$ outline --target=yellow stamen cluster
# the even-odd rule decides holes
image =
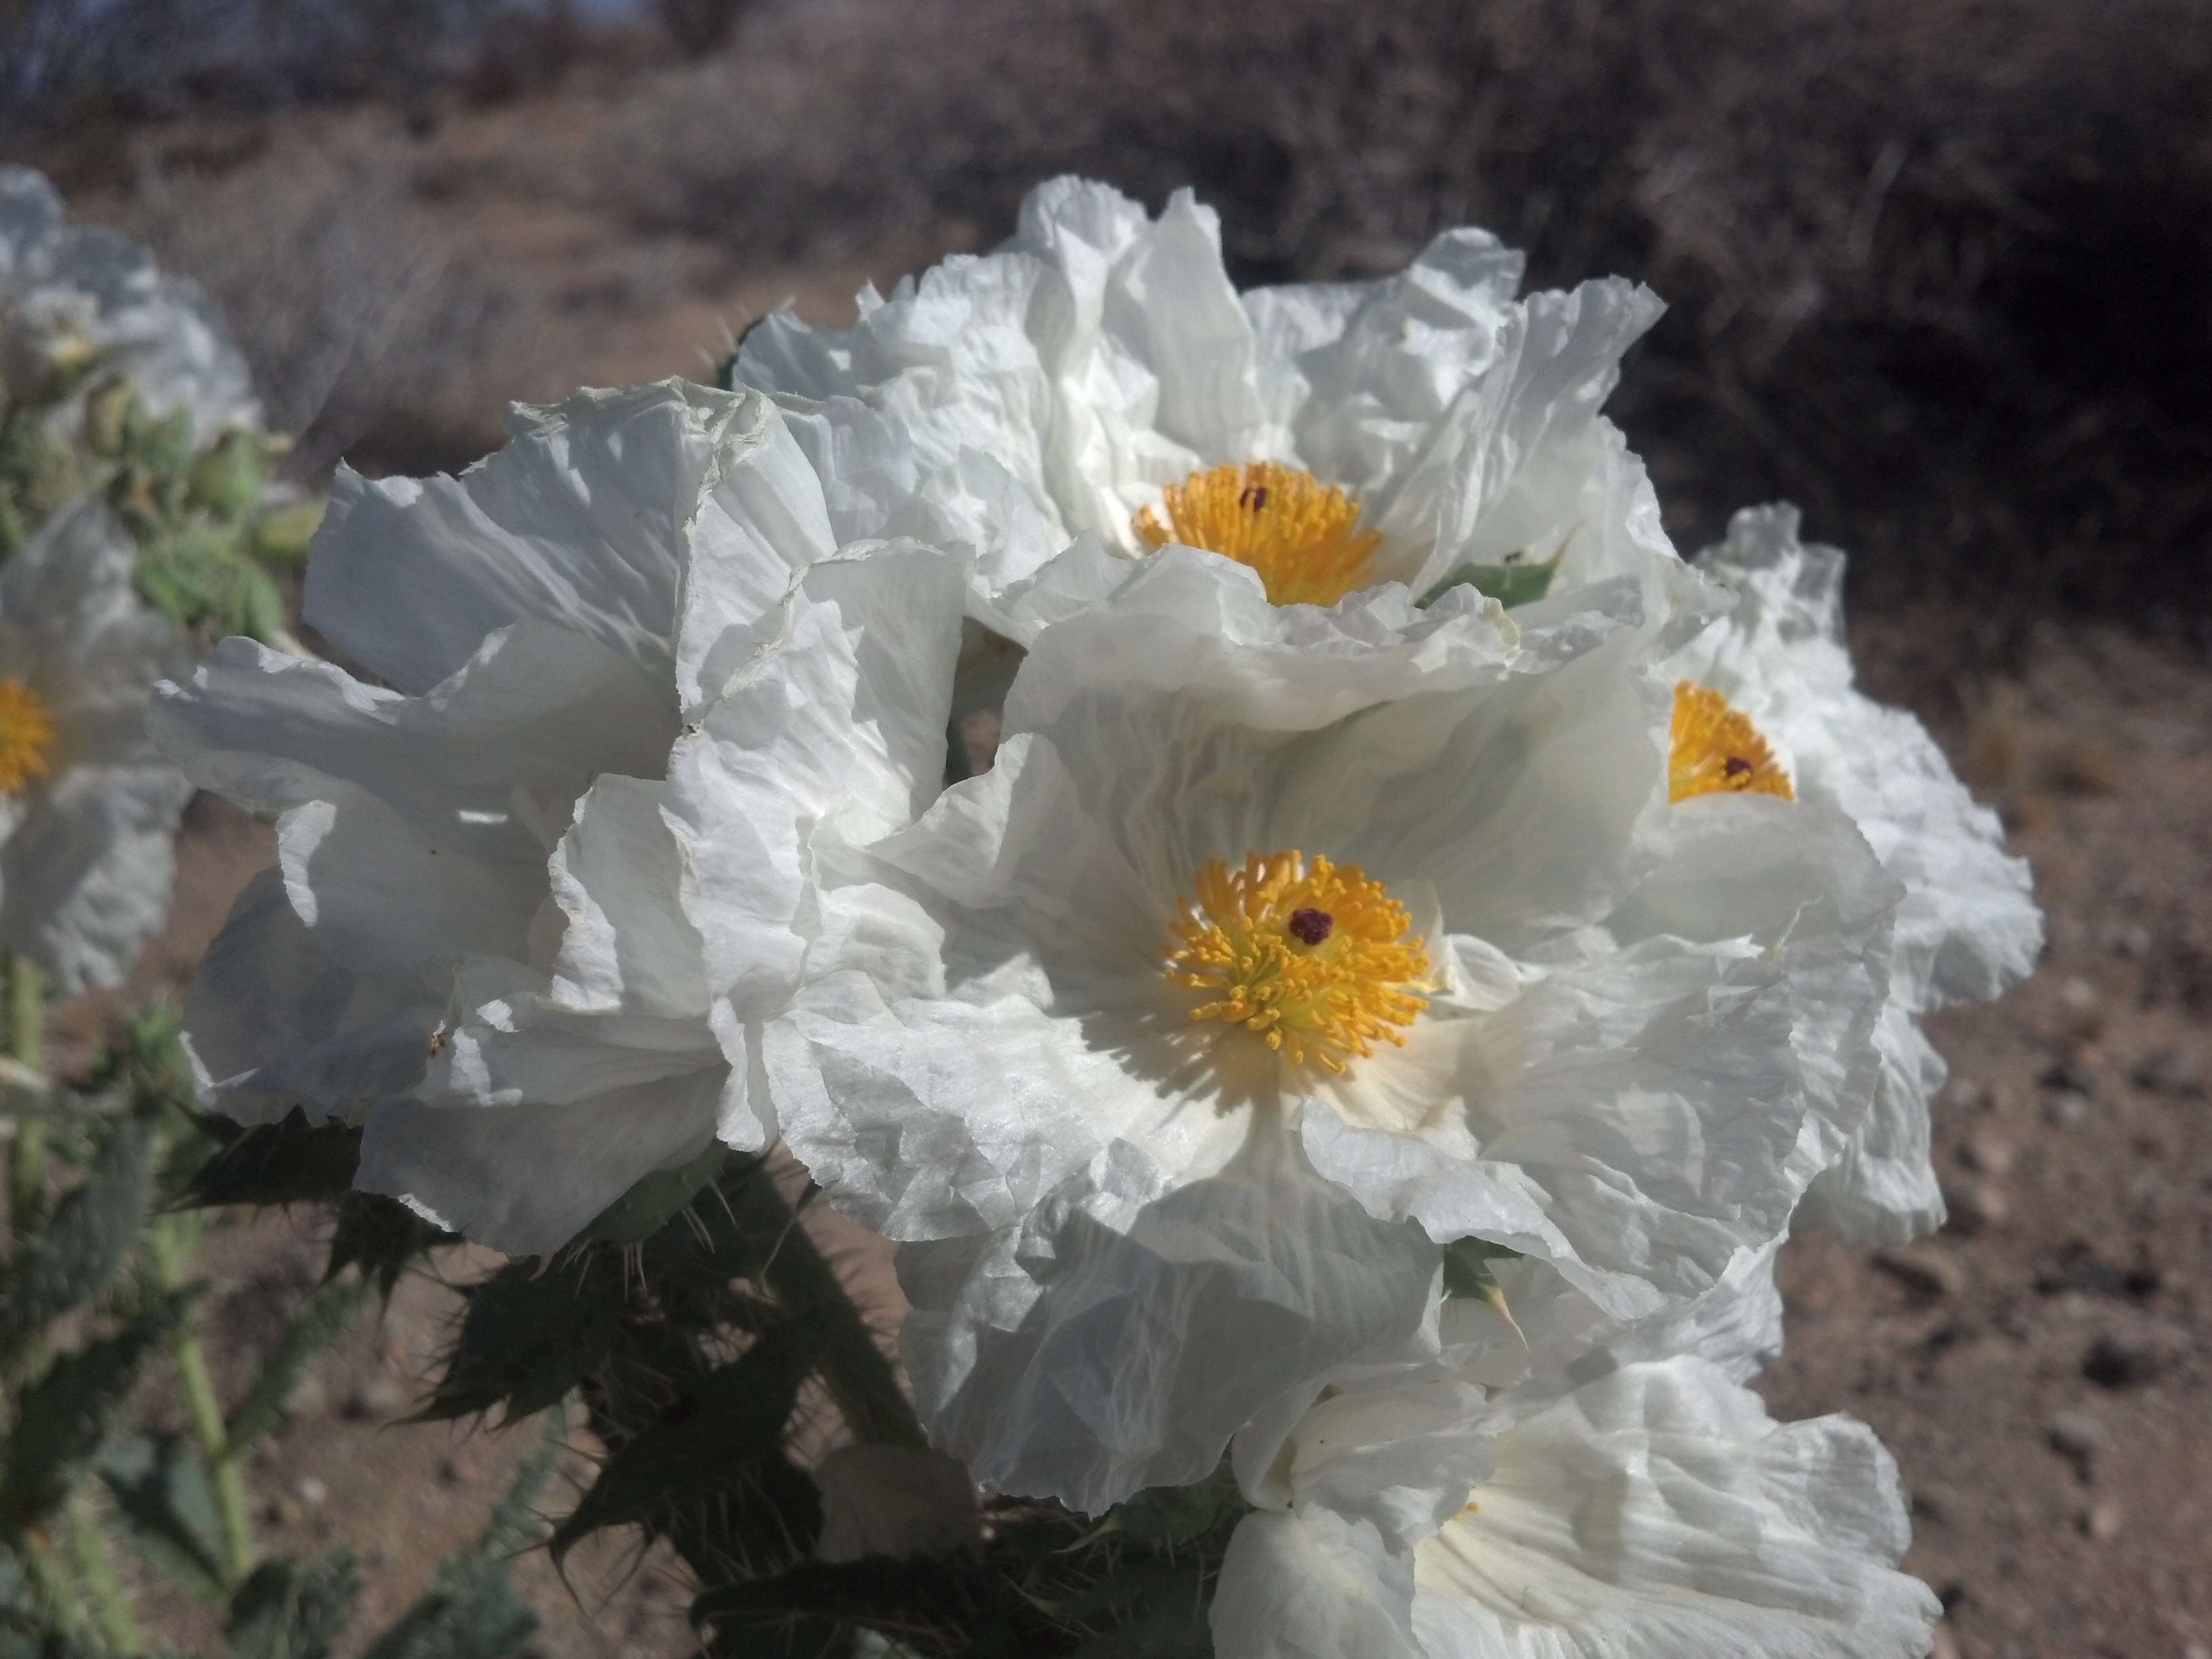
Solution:
[[[1414,988],[1428,981],[1431,964],[1405,908],[1358,868],[1316,857],[1310,868],[1298,851],[1248,854],[1240,870],[1212,859],[1198,872],[1184,915],[1171,925],[1166,972],[1171,982],[1213,995],[1188,1012],[1194,1022],[1218,1021],[1251,1030],[1296,1065],[1311,1060],[1340,1075],[1352,1058],[1370,1055],[1376,1041],[1403,1046],[1403,1032],[1426,1004]]]
[[[1152,549],[1174,543],[1212,551],[1245,564],[1259,574],[1271,603],[1329,605],[1370,581],[1370,565],[1382,539],[1378,532],[1357,528],[1361,507],[1350,495],[1305,472],[1267,461],[1203,470],[1164,491],[1166,522],[1149,506],[1136,515],[1133,526],[1138,538]]]
[[[1794,800],[1794,790],[1789,775],[1774,757],[1767,742],[1745,714],[1731,707],[1720,693],[1686,679],[1676,685],[1670,732],[1669,799],[1674,802],[1717,793],[1758,793]]]
[[[0,678],[0,794],[15,794],[50,771],[56,726],[48,706],[29,685],[17,678]]]

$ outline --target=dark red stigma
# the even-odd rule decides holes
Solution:
[[[1334,927],[1334,918],[1330,913],[1316,908],[1302,908],[1293,911],[1286,921],[1287,931],[1296,939],[1308,946],[1318,946],[1330,936]]]
[[[1240,504],[1255,514],[1265,510],[1269,494],[1267,487],[1263,485],[1247,486],[1240,496]]]
[[[1739,757],[1731,756],[1725,759],[1723,768],[1724,775],[1731,778],[1747,776],[1755,769],[1752,763]]]

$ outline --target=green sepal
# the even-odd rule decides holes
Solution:
[[[333,1279],[349,1267],[357,1269],[365,1283],[374,1286],[381,1297],[388,1302],[402,1274],[432,1248],[453,1242],[455,1237],[420,1217],[396,1200],[383,1195],[349,1191],[339,1200],[325,1273],[325,1280]]]
[[[538,1271],[525,1264],[512,1265],[462,1291],[467,1310],[430,1401],[417,1415],[421,1420],[447,1420],[501,1411],[501,1421],[513,1421],[553,1406],[611,1358],[626,1305],[625,1265],[611,1257],[584,1256]]]
[[[1492,564],[1469,562],[1457,566],[1417,601],[1418,608],[1427,609],[1455,586],[1469,586],[1509,609],[1545,598],[1563,557],[1564,549],[1547,562],[1529,562],[1521,554],[1510,555],[1505,562]]]
[[[326,501],[319,497],[289,502],[272,508],[257,519],[250,533],[250,549],[254,557],[267,564],[288,568],[301,564],[325,514]]]
[[[727,1157],[728,1148],[712,1139],[696,1156],[680,1166],[654,1171],[641,1178],[590,1222],[574,1241],[578,1244],[593,1243],[639,1243],[654,1236],[713,1181]]]
[[[266,465],[263,441],[252,434],[235,431],[226,433],[191,462],[185,476],[190,500],[226,520],[241,519],[258,503],[266,482]]]

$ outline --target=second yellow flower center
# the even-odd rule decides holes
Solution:
[[[1146,507],[1133,519],[1134,533],[1153,550],[1173,543],[1214,552],[1246,565],[1259,574],[1271,603],[1329,605],[1370,582],[1372,558],[1382,540],[1378,532],[1359,530],[1360,507],[1348,494],[1304,472],[1267,461],[1200,470],[1164,492],[1164,523],[1157,509]]]
[[[1748,717],[1732,707],[1719,692],[1684,679],[1676,685],[1670,730],[1669,799],[1674,802],[1717,793],[1757,793],[1794,800],[1791,781]]]
[[[0,794],[15,794],[46,775],[51,769],[56,728],[50,709],[38,694],[25,682],[16,678],[0,678]]]
[[[1197,873],[1184,915],[1171,925],[1166,971],[1170,982],[1211,994],[1188,1012],[1194,1022],[1218,1021],[1247,1028],[1297,1065],[1310,1060],[1338,1074],[1380,1041],[1403,1046],[1403,1031],[1424,1009],[1431,963],[1404,908],[1358,868],[1286,851],[1248,854],[1240,870],[1212,859]]]

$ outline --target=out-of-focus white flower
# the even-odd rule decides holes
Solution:
[[[1893,1569],[1909,1537],[1895,1467],[1866,1427],[1841,1416],[1776,1425],[1753,1395],[1700,1358],[1631,1363],[1578,1386],[1493,1394],[1433,1374],[1350,1388],[1314,1406],[1246,1491],[1262,1508],[1238,1525],[1211,1609],[1217,1653],[1231,1659],[1665,1659],[1692,1653],[1719,1659],[1921,1659],[1940,1608],[1927,1587]]]
[[[2043,940],[2026,861],[2005,854],[1997,817],[1975,803],[1922,724],[1908,712],[1877,704],[1856,689],[1843,631],[1843,553],[1800,543],[1796,510],[1779,506],[1737,514],[1724,543],[1699,555],[1698,565],[1735,595],[1735,606],[1664,665],[1692,685],[1684,702],[1721,699],[1773,748],[1744,749],[1729,787],[1794,787],[1799,799],[1837,807],[1856,823],[1905,893],[1897,916],[1890,995],[1878,1026],[1880,1076],[1869,1113],[1808,1197],[1812,1212],[1862,1240],[1894,1242],[1938,1225],[1943,1212],[1929,1156],[1928,1105],[1945,1072],[1912,1017],[1953,1002],[1990,1000],[2032,969]]]
[[[1731,797],[1669,814],[1663,782],[1670,690],[1642,672],[1642,588],[1616,589],[1610,637],[1523,642],[1495,605],[1460,589],[1424,612],[1389,586],[1326,610],[1270,605],[1251,571],[1186,550],[1164,550],[1111,605],[1060,622],[1038,636],[1012,690],[1000,758],[823,890],[807,983],[763,1051],[787,1141],[844,1210],[915,1247],[903,1253],[909,1368],[939,1436],[988,1485],[1097,1508],[1144,1485],[1197,1479],[1252,1411],[1291,1387],[1402,1342],[1424,1318],[1438,1242],[1479,1236],[1541,1261],[1612,1317],[1640,1316],[1697,1295],[1782,1232],[1809,1171],[1798,1154],[1820,1069],[1852,1070],[1882,994],[1893,887],[1840,813],[1765,797]]]
[[[1550,565],[1581,592],[1605,578],[1685,587],[1641,466],[1597,410],[1616,380],[1619,358],[1662,309],[1650,290],[1615,278],[1516,300],[1522,257],[1476,228],[1442,234],[1403,272],[1375,281],[1236,290],[1224,269],[1216,215],[1179,191],[1158,219],[1111,187],[1063,177],[1030,192],[1012,239],[989,255],[951,258],[884,299],[868,289],[852,329],[813,329],[780,312],[750,331],[731,368],[733,381],[805,399],[811,443],[848,458],[839,471],[860,496],[876,496],[877,531],[965,544],[977,554],[974,616],[1014,640],[1113,592],[1152,547],[1179,542],[1245,562],[1276,603],[1327,605],[1382,581],[1406,584],[1416,597],[1481,568],[1490,586],[1540,591]],[[1536,605],[1526,625],[1548,627],[1565,608]]]
[[[759,1149],[778,1132],[754,1073],[757,1021],[777,1008],[799,964],[812,836],[825,824],[863,841],[905,824],[938,788],[965,569],[956,557],[909,544],[840,546],[816,476],[767,399],[671,382],[515,412],[508,447],[459,477],[369,483],[342,471],[307,573],[306,619],[385,685],[232,639],[163,702],[163,738],[199,782],[279,817],[279,866],[251,885],[206,959],[186,1012],[189,1035],[218,1105],[247,1120],[298,1102],[366,1123],[359,1181],[468,1236],[520,1253],[559,1246],[641,1176],[692,1159],[712,1140]]]
[[[19,397],[31,396],[55,377],[81,384],[109,374],[128,379],[151,414],[163,418],[182,410],[191,416],[196,446],[205,446],[229,429],[258,428],[262,420],[246,365],[215,308],[195,283],[161,272],[145,249],[111,229],[65,223],[63,201],[45,177],[27,167],[0,166],[0,379]],[[56,407],[71,409],[75,401],[65,398]]]
[[[87,501],[58,513],[0,566],[0,948],[27,956],[62,994],[119,983],[167,915],[173,875],[173,833],[191,786],[157,753],[146,731],[146,708],[155,681],[177,668],[183,647],[174,630],[137,601],[131,583],[136,550],[105,507]]]

